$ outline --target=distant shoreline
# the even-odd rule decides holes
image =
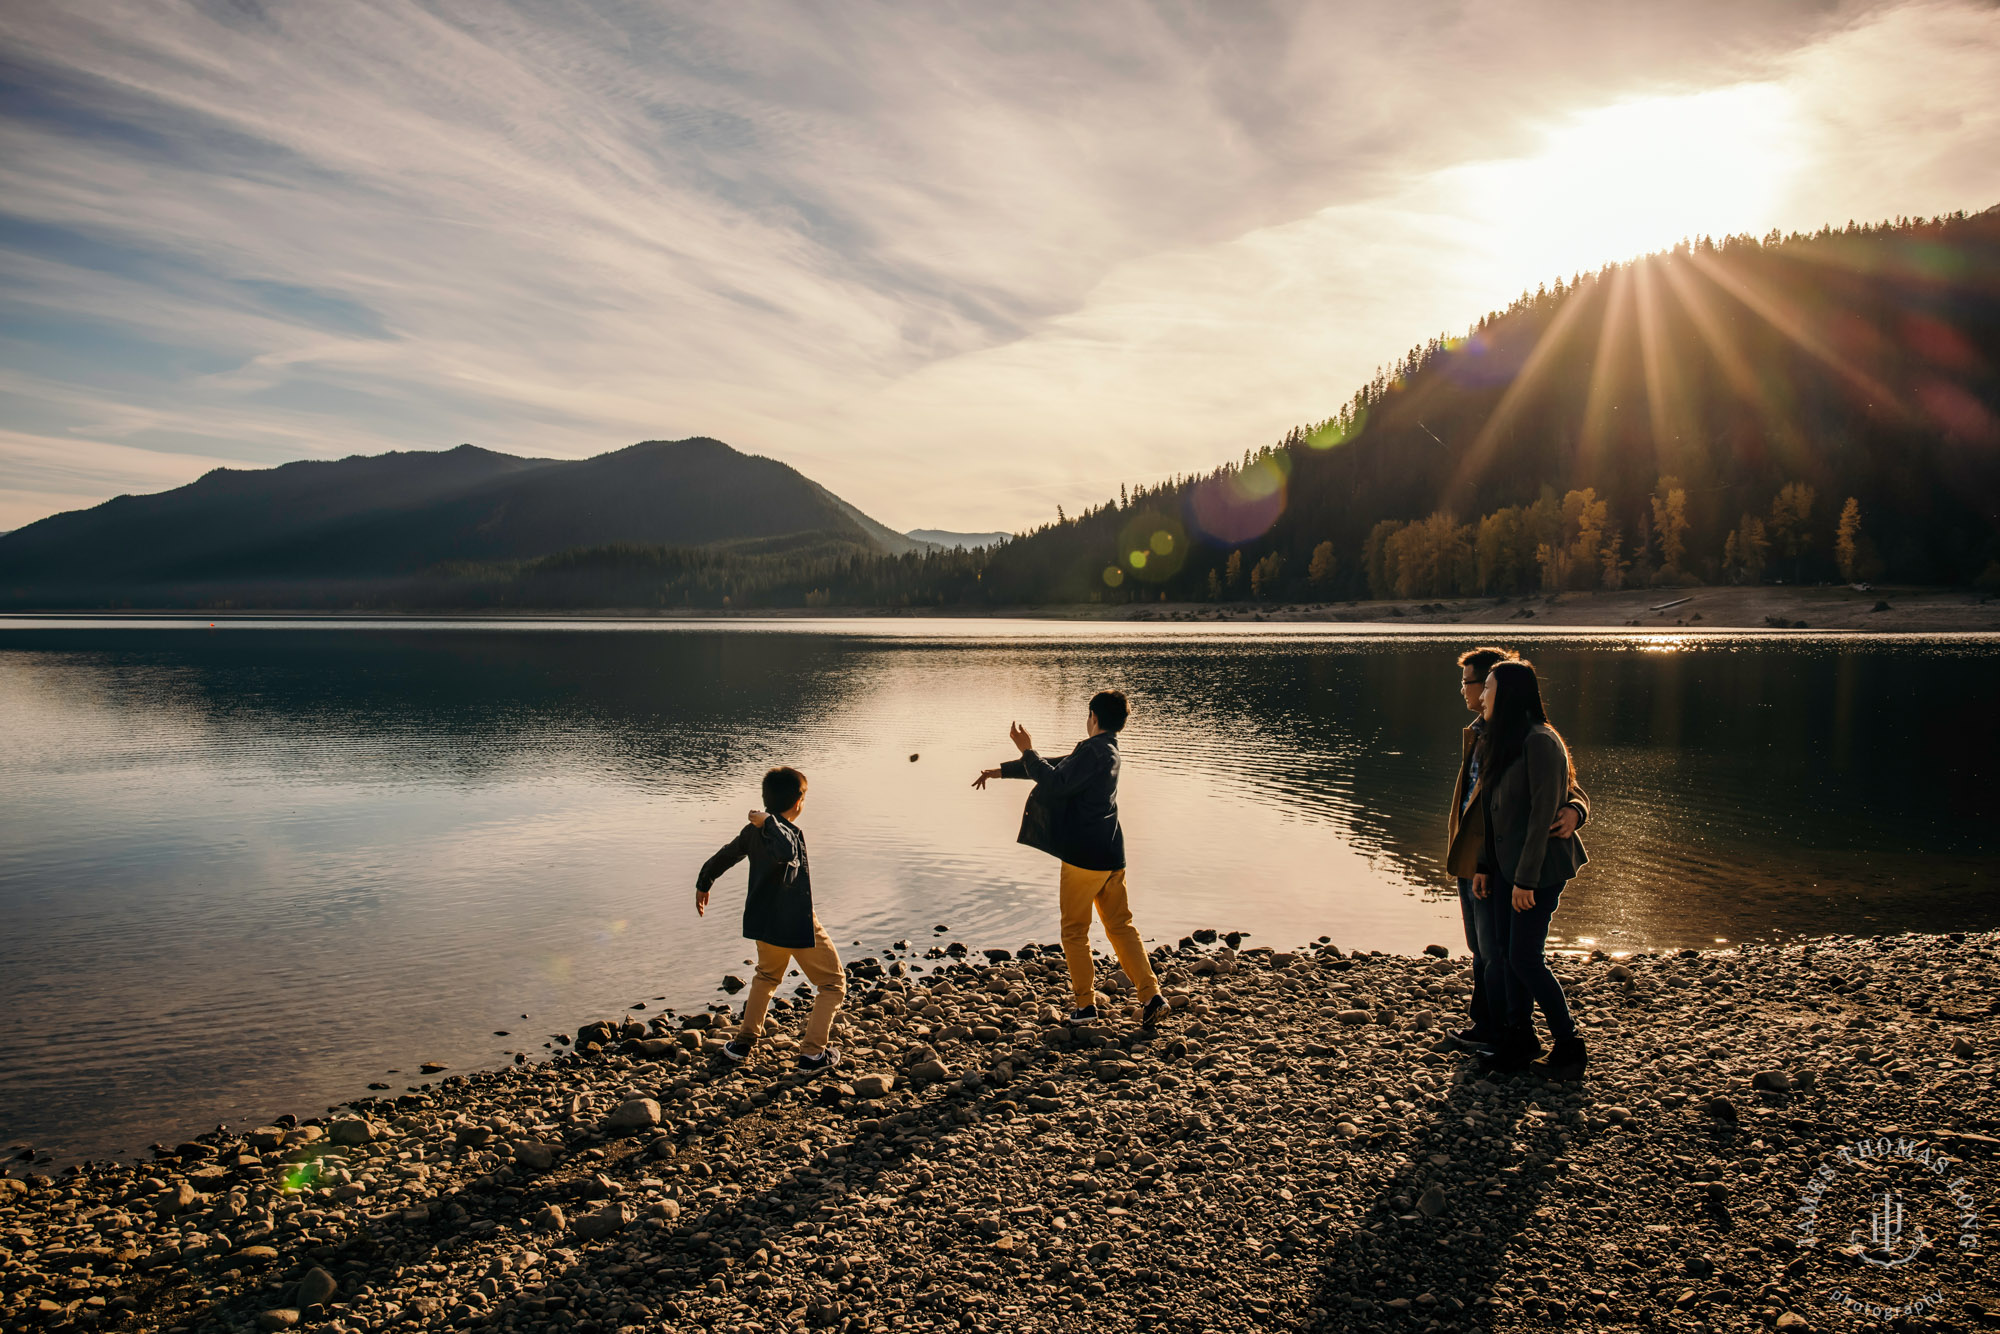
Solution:
[[[1516,598],[1458,598],[1268,604],[1255,602],[1086,604],[1003,607],[759,608],[733,611],[626,608],[291,610],[190,608],[0,611],[0,629],[17,620],[458,620],[651,620],[672,621],[821,620],[880,618],[1189,623],[1311,623],[1416,626],[1461,624],[1509,631],[1582,628],[1635,628],[1654,631],[1799,629],[1907,633],[2000,632],[2000,600],[1956,589],[1898,586],[1857,590],[1850,587],[1726,586],[1568,593]]]

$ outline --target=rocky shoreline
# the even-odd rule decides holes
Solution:
[[[54,1176],[0,1179],[0,1330],[541,1329],[589,1334],[618,1330],[1643,1329],[1968,1329],[2000,1326],[1991,1236],[2000,1202],[2000,933],[1855,939],[1723,952],[1564,959],[1558,966],[1593,1050],[1584,1084],[1481,1076],[1444,1034],[1463,1013],[1464,959],[1348,954],[1325,942],[1294,951],[1240,950],[1207,932],[1154,952],[1177,1009],[1156,1035],[1119,1022],[1074,1032],[1056,1022],[1065,978],[1053,945],[967,957],[961,946],[854,961],[840,1072],[807,1077],[790,1065],[805,1002],[790,999],[747,1067],[722,1068],[718,1014],[586,1024],[556,1059],[447,1079],[398,1098],[364,1099],[320,1117],[158,1149],[151,1164],[87,1163]],[[1123,978],[1107,960],[1100,975],[1116,1007]]]

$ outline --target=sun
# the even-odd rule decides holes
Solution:
[[[1674,245],[1682,238],[1747,232],[1760,235],[1778,222],[1777,212],[1800,159],[1800,144],[1790,97],[1775,85],[1758,83],[1682,95],[1627,100],[1576,114],[1546,129],[1541,150],[1530,157],[1475,163],[1445,173],[1493,258],[1514,281],[1529,282],[1565,275]]]

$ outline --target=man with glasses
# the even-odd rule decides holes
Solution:
[[[1481,714],[1486,679],[1496,662],[1524,661],[1512,650],[1484,646],[1461,654],[1458,659],[1462,700],[1474,719],[1463,731],[1461,760],[1448,817],[1447,869],[1457,880],[1467,946],[1472,955],[1473,988],[1470,1006],[1471,1027],[1452,1034],[1463,1047],[1491,1055],[1498,1032],[1497,1018],[1505,1012],[1505,998],[1487,995],[1485,962],[1491,955],[1485,914],[1472,892],[1471,883],[1484,837],[1483,818],[1477,800],[1480,782],[1478,747],[1486,724]],[[1554,838],[1569,839],[1589,816],[1588,800],[1580,786],[1572,784],[1566,803],[1560,808],[1550,831]]]

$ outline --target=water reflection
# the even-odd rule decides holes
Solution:
[[[905,936],[1009,944],[1055,936],[1051,865],[1011,842],[1024,789],[969,790],[975,770],[1006,755],[1005,723],[1019,717],[1052,750],[1081,734],[1083,699],[1107,683],[1133,694],[1125,801],[1141,930],[1168,941],[1198,926],[1236,927],[1279,946],[1327,934],[1345,946],[1406,950],[1459,940],[1441,869],[1442,807],[1464,717],[1453,658],[1464,636],[1121,630],[847,624],[832,629],[440,626],[0,629],[0,908],[14,929],[0,996],[17,1021],[0,1041],[0,1133],[92,1153],[355,1093],[430,1058],[461,1069],[539,1047],[553,1029],[636,1002],[698,1004],[744,956],[733,909],[698,923],[688,905],[694,865],[735,828],[770,763],[795,762],[813,777],[812,834],[823,915],[850,954]],[[1570,941],[1618,949],[1699,944],[1786,932],[1992,925],[1989,757],[2000,737],[1979,690],[1992,675],[1993,642],[1677,637],[1675,652],[1638,636],[1587,636],[1527,643],[1596,803],[1591,866],[1555,923]]]

